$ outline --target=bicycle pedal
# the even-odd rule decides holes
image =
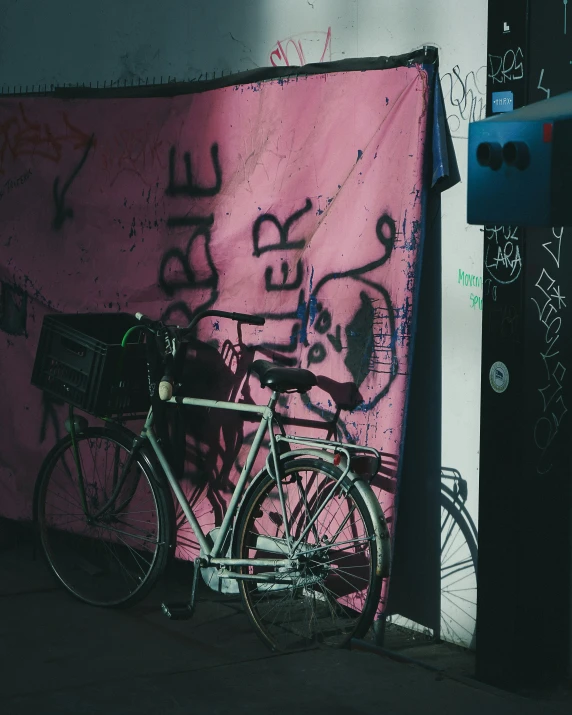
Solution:
[[[182,602],[178,602],[174,603],[161,603],[161,611],[171,620],[188,620],[193,616],[194,610],[188,603]]]

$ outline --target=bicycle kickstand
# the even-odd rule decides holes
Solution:
[[[201,559],[197,557],[194,561],[194,569],[191,594],[189,602],[175,602],[169,603],[163,602],[161,605],[162,613],[172,620],[189,620],[193,615],[195,607],[195,602],[197,582],[200,575],[201,563]]]

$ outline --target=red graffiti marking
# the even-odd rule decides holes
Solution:
[[[304,65],[310,62],[323,62],[329,50],[328,60],[331,55],[331,26],[326,32],[311,32],[303,33],[278,41],[275,47],[269,57],[272,66],[277,67],[279,66]],[[304,47],[307,52],[311,52],[312,57],[308,60],[305,57]],[[292,46],[294,49],[295,57],[291,51]],[[318,53],[321,49],[322,51],[318,59]]]
[[[62,157],[64,146],[71,145],[74,150],[84,150],[93,141],[91,135],[72,125],[68,118],[66,113],[61,113],[64,127],[55,133],[51,127],[46,123],[31,120],[25,110],[23,103],[19,103],[19,113],[12,115],[0,122],[0,174],[4,174],[6,165],[23,156],[41,157],[58,164]]]
[[[101,148],[100,152],[103,169],[113,174],[110,183],[111,187],[123,172],[134,173],[146,183],[150,183],[143,178],[146,169],[157,166],[162,170],[166,168],[160,156],[165,153],[163,142],[159,137],[159,131],[155,129],[148,123],[145,127],[120,131],[113,139],[110,145]]]

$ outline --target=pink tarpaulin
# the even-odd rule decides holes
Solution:
[[[0,312],[0,397],[4,415],[0,439],[0,515],[30,519],[34,481],[42,459],[63,430],[63,413],[29,383],[43,315],[49,312],[137,311],[183,324],[202,306],[265,315],[265,328],[243,326],[239,335],[235,322],[210,319],[200,324],[199,337],[217,348],[227,376],[226,395],[266,402],[268,396],[255,377],[236,369],[242,354],[287,359],[320,375],[320,384],[305,397],[293,396],[280,409],[287,416],[315,421],[312,427],[291,427],[293,431],[325,437],[323,426],[342,407],[335,433],[381,449],[385,455],[382,473],[373,484],[391,523],[408,383],[408,364],[422,218],[422,173],[428,97],[427,75],[419,66],[360,72],[341,72],[227,87],[173,98],[60,100],[39,98],[0,100],[0,267],[4,312]],[[238,433],[211,416],[196,420],[189,441],[185,487],[206,528],[215,524],[255,426],[244,423]],[[196,386],[202,397],[221,389],[222,382],[203,380]],[[7,303],[12,313],[27,312],[25,333],[7,318]],[[181,556],[194,541],[184,529],[180,534]]]

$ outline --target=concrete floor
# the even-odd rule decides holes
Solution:
[[[403,715],[407,713],[480,715],[484,713],[520,715],[572,713],[572,692],[564,690],[530,699],[486,687],[472,679],[473,655],[448,645],[433,645],[394,634],[388,635],[388,646],[442,671],[433,670],[365,652],[313,650],[293,655],[272,655],[253,633],[236,597],[221,597],[202,588],[195,616],[190,622],[171,622],[161,615],[158,605],[167,592],[172,599],[189,590],[177,569],[140,605],[128,611],[99,610],[77,602],[56,586],[41,559],[34,560],[31,541],[22,532],[8,533],[0,521],[0,711],[3,715],[38,714],[46,715],[91,714],[216,715],[220,713],[306,713]]]

